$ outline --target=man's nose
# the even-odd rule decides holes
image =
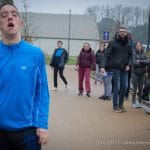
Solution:
[[[11,20],[13,19],[13,17],[12,13],[8,13],[8,20],[12,19]]]

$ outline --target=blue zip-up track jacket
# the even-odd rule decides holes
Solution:
[[[23,40],[22,39],[19,43],[10,45],[6,45],[2,42],[0,42],[0,129],[9,131],[18,130],[30,127],[35,127],[39,128],[48,129],[48,125],[49,103],[50,101],[47,81],[45,65],[44,56],[40,48],[35,47],[28,43]]]

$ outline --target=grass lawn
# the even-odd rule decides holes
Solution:
[[[147,55],[150,59],[150,49],[147,53]]]

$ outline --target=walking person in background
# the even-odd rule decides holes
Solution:
[[[95,80],[94,84],[98,84],[96,83],[100,80],[101,83],[102,81],[100,77],[100,67],[99,67],[101,63],[103,55],[104,55],[105,44],[102,42],[101,41],[99,48],[100,49],[96,52],[95,56],[96,62],[96,69],[95,76]]]
[[[53,76],[54,82],[54,88],[50,89],[54,91],[57,90],[58,85],[57,81],[58,73],[59,72],[60,77],[64,83],[65,84],[65,88],[68,89],[69,89],[68,83],[66,79],[63,74],[65,66],[65,65],[68,61],[68,54],[65,48],[61,47],[63,46],[63,42],[61,41],[57,41],[57,49],[55,49],[53,54],[52,57],[50,64],[50,66],[54,68],[54,72]]]
[[[107,72],[103,74],[104,73],[101,73],[104,89],[104,94],[100,97],[98,98],[100,99],[107,100],[111,100],[112,92],[112,80],[113,74],[109,69],[105,71]],[[104,52],[103,53],[103,55],[101,59],[101,63],[99,63],[99,68],[103,67],[102,66],[102,61],[104,58]],[[105,46],[105,50],[103,50],[106,51],[107,49],[109,44],[108,43],[104,43],[107,44],[103,46]]]
[[[130,70],[128,72],[128,79],[127,84],[128,84],[126,93],[125,98],[127,100],[129,100],[129,94],[131,87],[132,89],[131,84],[131,67]],[[133,40],[132,36],[130,32],[128,32],[128,41],[131,48],[134,53],[135,48],[135,44],[136,44]]]
[[[123,27],[120,27],[118,31],[118,36],[115,36],[115,37],[109,44],[108,48],[106,49],[102,65],[101,72],[104,73],[106,72],[105,69],[107,70],[108,69],[112,71],[113,73],[114,88],[113,89],[113,110],[116,112],[126,112],[126,111],[124,107],[124,98],[126,93],[128,76],[128,72],[130,68],[132,61],[132,50],[130,46],[129,46],[127,34],[127,29]]]
[[[40,48],[38,48],[28,43],[21,39],[21,29],[23,26],[23,22],[20,17],[17,7],[12,4],[7,3],[0,6],[0,25],[1,35],[2,41],[0,41],[0,89],[0,149],[5,150],[41,150],[41,144],[46,144],[48,141],[48,124],[49,102],[49,94],[47,80],[45,65],[44,55]]]
[[[143,92],[144,76],[146,72],[146,65],[148,65],[149,61],[145,54],[144,53],[142,48],[142,44],[139,42],[136,43],[136,48],[133,55],[133,62],[132,69],[132,73],[131,77],[133,86],[132,101],[132,107],[135,108],[140,108],[142,107],[141,104]],[[138,98],[136,101],[137,89],[138,91]]]
[[[147,64],[145,76],[144,80],[143,93],[142,100],[150,101],[150,59],[148,59],[148,63]]]
[[[107,42],[105,42],[104,46],[105,50],[108,48],[109,43]]]
[[[90,83],[90,76],[91,68],[94,72],[96,68],[96,65],[94,52],[91,47],[89,43],[84,43],[83,46],[82,50],[81,50],[77,60],[76,67],[78,71],[79,87],[79,94],[78,94],[79,96],[83,95],[84,88],[83,87],[83,82],[85,78],[85,82],[86,96],[89,97],[90,97],[91,90]]]

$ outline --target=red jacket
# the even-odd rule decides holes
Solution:
[[[86,51],[83,49],[82,49],[78,57],[76,65],[79,65],[79,67],[84,68],[90,68],[95,71],[96,69],[96,62],[95,58],[94,51],[91,50],[93,49],[91,49],[87,51]]]

